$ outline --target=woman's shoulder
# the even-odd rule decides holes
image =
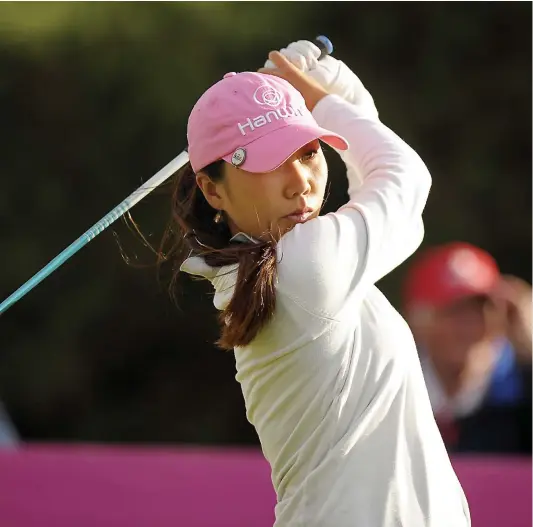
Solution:
[[[365,278],[367,246],[366,230],[362,216],[356,210],[342,211],[327,214],[297,225],[280,239],[277,249],[278,257],[278,282],[280,287],[294,298],[298,298],[305,308],[313,310],[334,318],[345,304],[355,298],[360,298],[363,292],[360,288],[371,284]]]
[[[339,256],[357,255],[361,251],[366,251],[366,231],[365,220],[359,211],[354,208],[345,207],[336,212],[319,216],[302,224],[298,224],[281,238],[278,244],[278,254],[280,263],[288,259],[291,264],[293,258],[297,264],[302,264],[302,257],[312,258],[313,262],[337,261]]]

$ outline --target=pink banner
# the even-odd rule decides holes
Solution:
[[[270,527],[274,521],[273,510],[276,499],[271,486],[269,467],[258,450],[234,449],[151,449],[99,446],[46,446],[32,445],[14,451],[0,450],[0,524],[4,527]],[[453,462],[469,500],[474,527],[531,527],[531,460],[516,459],[456,458]]]

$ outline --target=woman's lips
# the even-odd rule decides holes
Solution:
[[[307,209],[303,211],[296,211],[284,217],[296,223],[302,223],[308,220],[311,215],[313,211],[309,209]]]

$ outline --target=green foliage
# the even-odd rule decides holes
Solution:
[[[425,216],[427,245],[460,238],[486,247],[500,260],[503,270],[529,278],[531,269],[531,7],[529,3],[354,3],[233,2],[29,3],[0,3],[0,105],[2,109],[0,223],[3,270],[0,287],[4,298],[174,156],[185,146],[187,114],[201,92],[227,72],[260,68],[269,50],[324,32],[334,41],[337,56],[353,68],[372,91],[383,120],[419,151],[433,173],[434,185]],[[183,282],[177,310],[157,281],[155,269],[130,267],[122,260],[113,232],[135,264],[154,262],[151,255],[121,222],[98,238],[0,318],[0,392],[24,438],[109,441],[255,442],[255,434],[246,422],[232,356],[213,349],[216,332],[208,286]],[[168,216],[168,185],[134,208],[133,215],[153,244],[157,244]],[[338,207],[346,197],[341,164],[332,159],[333,182],[328,210]],[[380,284],[397,306],[403,267]]]

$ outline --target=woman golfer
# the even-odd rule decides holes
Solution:
[[[277,494],[276,527],[464,527],[470,525],[468,506],[436,426],[412,335],[407,325],[374,284],[415,252],[423,237],[422,213],[431,185],[430,173],[415,151],[379,121],[372,98],[354,74],[341,62],[331,57],[318,62],[319,49],[309,42],[300,41],[270,55],[269,69],[227,75],[202,95],[189,115],[188,132],[190,163],[178,176],[173,197],[173,229],[182,245],[173,251],[182,271],[210,280],[215,289],[214,304],[220,312],[220,347],[234,349],[238,381],[242,386],[248,418],[257,431],[265,457],[271,465],[273,483]],[[319,216],[329,175],[320,140],[340,151],[347,168],[349,201],[336,212]]]

